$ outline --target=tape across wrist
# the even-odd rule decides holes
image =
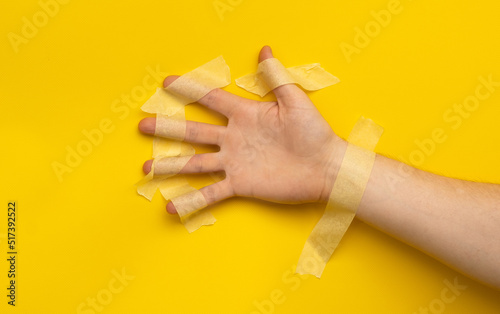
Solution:
[[[348,138],[348,145],[334,184],[324,213],[314,228],[305,244],[297,265],[296,272],[300,274],[311,274],[320,278],[327,263],[355,216],[369,179],[375,160],[376,155],[373,151],[379,139],[383,132],[383,128],[371,120],[361,117],[356,124]]]
[[[354,218],[370,176],[375,159],[374,149],[384,129],[372,121],[362,117],[354,127],[348,139],[349,143],[326,207],[325,213],[314,228],[305,244],[297,265],[296,272],[300,274],[312,274],[319,278],[332,254]],[[236,84],[250,92],[257,94],[262,97],[270,91],[282,85],[294,83],[307,90],[315,90],[335,84],[340,81],[317,64],[308,65],[290,68],[285,68],[277,59],[271,58],[260,62],[256,73],[247,75],[236,80]]]

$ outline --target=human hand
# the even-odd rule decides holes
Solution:
[[[199,100],[199,103],[226,116],[228,120],[228,126],[220,126],[191,121],[186,121],[185,142],[219,145],[220,152],[194,155],[179,173],[201,173],[225,171],[226,179],[199,189],[209,205],[230,197],[237,196],[253,197],[279,203],[299,203],[327,201],[347,143],[336,135],[305,93],[294,84],[287,84],[273,89],[277,101],[263,102],[243,98],[220,89],[215,89]],[[139,130],[146,134],[155,134],[156,118],[146,118],[139,122]],[[264,46],[259,55],[259,62],[273,57],[270,47]],[[145,173],[149,173],[153,160],[147,160],[143,168]],[[164,81],[165,88],[179,76],[169,76]],[[176,213],[175,207],[170,201],[167,205],[167,211],[172,214]]]

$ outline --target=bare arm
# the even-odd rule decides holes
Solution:
[[[419,170],[383,156],[377,155],[374,167],[357,214],[359,219],[430,255],[453,269],[493,287],[500,288],[500,185],[464,181],[445,177]]]
[[[224,170],[226,177],[221,181],[199,189],[209,205],[234,196],[252,197],[280,203],[301,203],[327,201],[348,144],[335,134],[305,93],[294,84],[286,84],[273,89],[277,101],[263,102],[246,99],[216,88],[197,102],[226,116],[228,120],[227,126],[216,126],[187,120],[185,138],[187,142],[218,145],[220,152],[194,155],[179,173],[200,173]],[[395,237],[427,253],[453,268],[496,288],[500,288],[500,186],[490,184],[467,182],[440,176],[418,170],[391,159],[378,155],[357,214],[358,218]],[[139,129],[146,134],[155,134],[156,124],[154,118],[145,118],[139,124]],[[273,57],[270,47],[264,47],[259,54],[259,62]],[[172,214],[177,213],[173,202],[168,202],[167,211]],[[171,84],[178,77],[170,76],[165,79],[164,86]],[[152,161],[148,160],[143,167],[146,173],[150,172]],[[164,169],[155,169],[155,173],[168,170],[168,164],[164,164]]]

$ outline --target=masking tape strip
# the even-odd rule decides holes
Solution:
[[[165,199],[171,199],[175,206],[183,223],[190,233],[203,225],[213,224],[215,219],[210,212],[197,210],[207,206],[206,201],[200,192],[188,184],[187,179],[180,180],[175,175],[179,173],[195,153],[194,148],[187,143],[179,142],[185,138],[186,127],[185,112],[185,105],[197,101],[214,89],[223,87],[231,83],[230,70],[221,55],[205,64],[181,76],[165,88],[158,88],[155,94],[146,101],[141,108],[145,112],[157,114],[156,121],[155,135],[160,137],[155,137],[153,141],[153,155],[154,159],[150,173],[137,183],[137,189],[138,193],[151,200],[158,188]]]
[[[333,85],[339,82],[339,79],[322,68],[319,63],[305,65],[288,68],[285,68],[277,58],[270,58],[259,63],[257,72],[253,74],[249,74],[236,79],[236,84],[240,87],[248,91],[256,94],[262,97],[275,88],[286,84],[295,83],[300,85],[305,89],[311,91],[318,90],[325,87]]]
[[[183,175],[178,175],[169,179],[171,182],[160,184],[160,191],[164,198],[172,201],[178,210],[181,221],[185,227],[190,233],[198,229],[204,225],[210,225],[214,224],[216,220],[212,214],[207,210],[198,210],[207,206],[206,201],[201,192],[190,186],[188,182]]]
[[[324,214],[314,228],[305,244],[297,265],[296,272],[300,274],[311,274],[320,277],[328,261],[354,218],[362,198],[372,170],[376,155],[373,151],[384,129],[376,124],[372,120],[361,117],[353,129],[348,138],[349,143],[326,207]]]
[[[177,140],[181,141],[184,140],[186,131],[186,124],[185,119],[175,119],[161,114],[157,114],[156,120],[155,135],[158,136]]]
[[[370,119],[360,117],[358,121],[357,121],[348,137],[347,141],[352,144],[359,146],[367,150],[372,151],[374,150],[378,142],[384,131],[383,127],[380,126]]]
[[[193,146],[187,143],[168,139],[157,137],[153,138],[153,158],[165,157],[184,156],[191,156],[195,154],[195,151]]]
[[[226,86],[231,84],[230,69],[221,55],[205,64],[181,76],[174,81],[166,88],[158,88],[155,94],[141,106],[142,110],[149,113],[159,113],[167,116],[171,116],[186,105],[197,101],[214,89]]]
[[[154,173],[155,176],[160,175],[174,175],[179,173],[189,161],[193,156],[182,156],[170,157],[161,157],[154,160],[155,164]]]
[[[192,192],[178,196],[178,197],[171,199],[171,201],[177,209],[180,217],[185,217],[201,209],[206,207],[208,205],[204,196],[200,191],[195,189]]]
[[[150,201],[151,201],[153,197],[156,192],[162,185],[169,184],[174,184],[177,182],[171,180],[171,177],[179,172],[174,173],[174,171],[167,172],[162,170],[163,174],[159,175],[157,170],[155,170],[158,166],[159,161],[166,157],[168,158],[168,153],[166,153],[161,156],[163,157],[155,158],[153,161],[150,172],[141,180],[136,184],[138,194],[143,196]],[[179,158],[174,167],[180,171],[187,163],[192,156],[193,155],[184,155],[180,154],[179,157],[169,157],[172,158]],[[177,151],[177,148],[174,148],[173,151]],[[184,142],[179,144],[185,144]]]

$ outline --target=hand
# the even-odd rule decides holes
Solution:
[[[215,89],[199,100],[199,103],[226,116],[229,124],[225,127],[186,120],[186,142],[219,145],[220,152],[194,155],[179,173],[202,173],[220,171],[225,171],[226,179],[199,189],[209,205],[230,197],[237,196],[252,197],[279,203],[299,203],[327,201],[347,143],[335,134],[305,93],[294,84],[286,84],[273,90],[278,101],[263,102],[246,99],[220,89]],[[154,134],[156,122],[154,118],[145,118],[139,124],[140,131],[147,134]],[[273,57],[270,47],[264,46],[259,55],[259,62]],[[144,173],[150,172],[152,160],[144,162]],[[178,76],[169,76],[164,81],[165,87],[173,82]],[[167,205],[167,211],[173,214],[177,213],[174,206],[170,201]]]

